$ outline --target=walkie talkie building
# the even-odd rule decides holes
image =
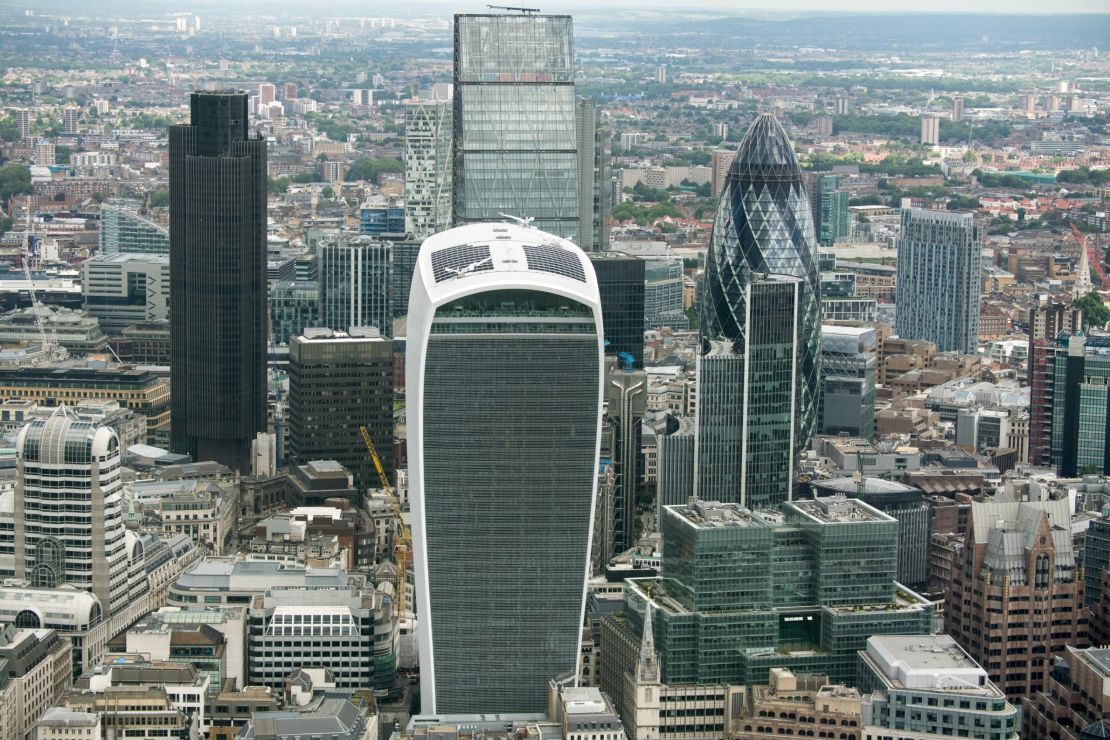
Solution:
[[[410,294],[406,362],[408,454],[423,712],[436,714],[543,713],[549,679],[577,675],[601,430],[603,362],[602,309],[592,263],[576,245],[536,229],[501,223],[462,226],[428,238],[420,251]]]

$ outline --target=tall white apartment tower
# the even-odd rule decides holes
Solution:
[[[933,341],[940,352],[957,351],[966,354],[975,354],[978,345],[983,229],[971,213],[903,208],[897,258],[897,282],[895,331],[901,338]]]

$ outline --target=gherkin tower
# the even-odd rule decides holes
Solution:
[[[760,115],[749,128],[730,167],[715,217],[699,304],[702,350],[699,366],[697,496],[702,499],[738,502],[750,507],[771,506],[792,497],[797,460],[811,440],[816,420],[820,319],[819,278],[814,228],[802,174],[785,131],[772,115]]]

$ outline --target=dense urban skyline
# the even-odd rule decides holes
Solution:
[[[557,6],[271,2],[62,3],[0,6],[0,738],[32,739],[446,740],[760,740],[788,736],[1090,740],[1110,733],[1110,466],[1110,53],[1110,8],[1083,0],[1052,6],[942,0],[930,7],[852,0],[832,11],[809,0],[562,3]]]

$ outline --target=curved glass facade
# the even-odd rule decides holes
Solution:
[[[758,327],[772,317],[755,315],[747,304],[752,282],[766,274],[789,276],[799,279],[796,331],[796,366],[793,379],[794,417],[793,451],[796,456],[808,446],[816,421],[820,320],[820,290],[815,238],[810,207],[801,172],[787,136],[774,116],[761,114],[751,126],[740,145],[725,182],[714,223],[699,310],[704,347],[711,341],[731,341],[739,355],[748,356],[749,338],[745,327]],[[749,388],[745,395],[751,403],[763,403],[751,395],[759,389]],[[700,498],[712,492],[699,491]],[[748,428],[746,435],[758,431]]]
[[[596,279],[586,255],[573,244],[533,229],[510,224],[476,224],[445,231],[426,239],[414,273],[406,347],[409,496],[412,506],[415,586],[423,711],[433,714],[532,714],[544,711],[549,680],[577,675],[597,478],[603,402],[602,310]]]

